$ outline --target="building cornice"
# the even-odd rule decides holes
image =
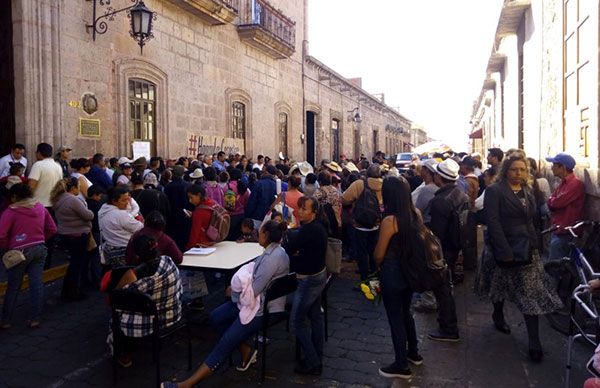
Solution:
[[[307,65],[317,70],[319,74],[319,83],[327,80],[333,85],[340,87],[340,92],[348,92],[351,97],[357,97],[358,103],[367,103],[374,106],[378,109],[395,117],[397,120],[406,122],[409,126],[413,122],[375,97],[368,93],[368,92],[349,81],[334,70],[310,55],[306,55],[305,60]]]

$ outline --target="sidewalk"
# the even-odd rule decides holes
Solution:
[[[307,386],[331,387],[350,386],[401,387],[562,387],[565,368],[566,338],[551,329],[544,318],[540,319],[545,358],[541,364],[532,364],[527,357],[527,338],[522,316],[511,306],[507,306],[507,320],[514,332],[509,336],[496,332],[491,323],[491,306],[478,300],[471,292],[469,283],[456,287],[456,295],[461,341],[457,344],[438,343],[426,339],[426,332],[436,326],[435,315],[415,314],[424,366],[413,367],[413,378],[409,383],[384,379],[378,375],[378,368],[392,361],[393,353],[387,319],[382,305],[376,306],[351,289],[354,282],[354,267],[346,265],[344,274],[333,283],[329,296],[329,340],[326,344],[323,375],[318,380],[294,375],[294,337],[285,331],[285,323],[272,329],[268,355],[266,385],[276,387]],[[111,363],[105,345],[109,312],[103,294],[95,293],[83,302],[65,304],[57,301],[60,288],[59,282],[46,287],[46,305],[41,328],[32,330],[24,326],[27,304],[19,306],[11,330],[0,331],[0,387],[112,387]],[[133,367],[119,370],[119,387],[151,387],[154,383],[154,365],[151,361],[150,347],[146,346],[135,353]],[[185,340],[164,345],[161,366],[163,379],[180,379],[190,375],[186,368],[187,349]],[[233,368],[224,368],[202,386],[225,387],[257,386],[257,379],[253,370],[241,374]],[[193,365],[199,365],[217,339],[209,328],[193,326]],[[571,387],[581,387],[587,375],[584,366],[594,349],[586,345],[575,344]],[[218,291],[206,304],[212,305],[222,300]]]

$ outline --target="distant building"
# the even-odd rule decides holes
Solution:
[[[599,3],[591,1],[561,0],[505,0],[499,20],[481,91],[473,106],[471,139],[473,149],[480,151],[490,147],[511,148],[522,148],[532,158],[543,160],[546,156],[565,151],[576,157],[579,167],[597,171],[599,164],[598,118],[599,89],[598,82]]]

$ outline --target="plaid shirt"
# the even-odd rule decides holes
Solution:
[[[141,292],[150,295],[156,304],[159,320],[159,326],[161,329],[169,326],[180,320],[182,315],[182,311],[180,298],[182,293],[182,286],[178,269],[171,259],[167,256],[162,256],[156,273],[151,276],[143,277],[123,288],[126,289]],[[136,314],[132,314],[124,311],[120,312],[121,318],[121,323],[120,328],[125,335],[131,337],[143,337],[149,335],[153,332],[153,320],[151,316]]]

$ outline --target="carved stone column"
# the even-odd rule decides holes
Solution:
[[[38,142],[48,142],[57,148],[62,144],[62,116],[60,99],[61,93],[60,34],[61,23],[60,12],[61,2],[50,0],[15,0],[12,4],[14,35],[13,33],[14,56],[16,141],[26,144],[29,159],[33,161],[33,152]]]

